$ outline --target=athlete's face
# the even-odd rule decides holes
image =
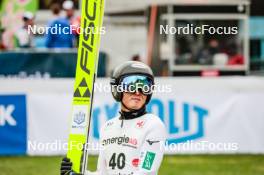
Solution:
[[[135,110],[139,109],[145,104],[147,97],[148,96],[144,95],[140,92],[130,93],[124,92],[123,95],[122,101],[125,105],[127,107],[130,109],[134,109]],[[127,109],[122,106],[122,110],[128,111],[127,110]]]

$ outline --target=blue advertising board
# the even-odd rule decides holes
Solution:
[[[0,155],[21,155],[26,154],[27,148],[27,133],[26,100],[26,96],[24,95],[0,95]]]

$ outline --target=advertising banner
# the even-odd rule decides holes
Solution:
[[[27,148],[27,128],[26,99],[25,95],[0,95],[0,150],[0,155],[11,155],[15,154],[20,155],[26,154]]]
[[[156,88],[152,99],[147,108],[148,111],[160,117],[167,129],[168,138],[164,148],[167,154],[198,153],[264,153],[263,125],[264,121],[264,82],[264,78],[246,77],[234,77],[232,78],[208,78],[204,79],[196,78],[157,78]],[[54,79],[50,80],[0,80],[1,85],[0,90],[1,94],[11,94],[22,92],[26,94],[27,104],[27,153],[31,155],[48,155],[65,154],[67,147],[67,136],[70,126],[71,101],[73,92],[73,80],[65,79]],[[92,142],[89,143],[91,147],[90,153],[98,153],[98,140],[100,136],[100,127],[108,120],[119,115],[120,105],[113,100],[109,83],[109,79],[98,79],[95,88],[95,95],[91,130],[90,135]],[[8,104],[19,105],[16,103],[7,102],[7,99],[1,96],[0,106],[5,106],[5,112]],[[13,113],[14,118],[23,116]],[[6,148],[2,146],[0,153],[3,153]],[[8,136],[5,140],[11,139]],[[3,143],[12,143],[3,141]],[[12,98],[17,101],[18,99]]]

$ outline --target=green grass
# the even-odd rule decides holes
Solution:
[[[264,175],[264,155],[178,155],[176,156],[167,156],[165,157],[160,170],[160,175]],[[3,175],[59,175],[59,170],[60,162],[62,158],[60,157],[0,157],[0,174]],[[89,161],[90,169],[94,170],[96,166],[97,157],[91,157]]]

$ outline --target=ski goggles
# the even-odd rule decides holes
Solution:
[[[127,76],[123,78],[122,78],[119,84],[120,86],[120,90],[123,92],[127,92],[134,93],[138,91],[142,92],[145,95],[151,94],[153,90],[154,86],[154,82],[153,81],[150,77],[143,75],[129,75],[131,76]]]

